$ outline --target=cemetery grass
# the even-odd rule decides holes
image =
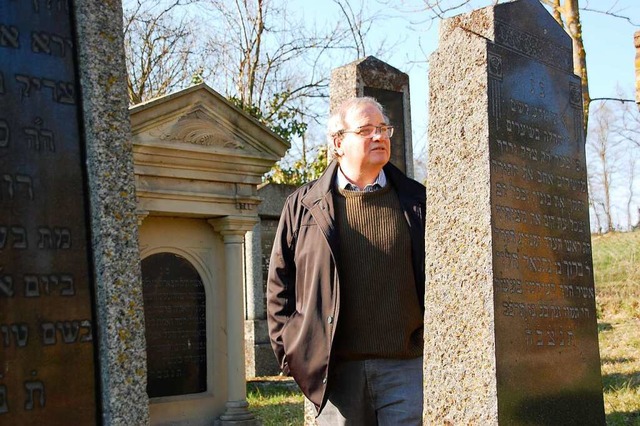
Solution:
[[[629,425],[640,426],[640,231],[626,233],[612,233],[592,237],[598,319],[599,339],[605,408],[608,426]]]
[[[272,377],[258,378],[251,380],[247,383],[247,401],[249,402],[251,410],[262,423],[265,426],[302,426],[304,423],[304,400],[302,394],[293,380],[289,378],[278,377]]]
[[[600,352],[607,426],[640,426],[640,231],[625,233],[612,233],[592,237]],[[248,400],[253,411],[265,426],[298,426],[304,423],[303,397],[292,381],[277,377],[255,379],[247,384]]]

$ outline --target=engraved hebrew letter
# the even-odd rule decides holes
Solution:
[[[34,409],[35,405],[34,395],[39,392],[39,396],[38,400],[40,407],[45,407],[45,391],[43,382],[39,381],[26,381],[25,384],[25,389],[27,393],[27,399],[25,402],[25,410],[30,411]]]
[[[14,237],[14,241],[12,247],[19,249],[24,249],[28,248],[26,236],[26,232],[24,228],[15,226],[11,226],[11,231]]]
[[[49,277],[50,276],[44,275],[40,275],[40,284],[41,282],[43,289],[44,287],[44,294],[48,295],[50,294]]]
[[[47,79],[43,79],[42,82],[43,85],[48,88],[51,89],[52,93],[52,99],[57,102],[57,93],[56,82],[53,80]]]
[[[13,278],[9,275],[0,275],[0,297],[13,297],[15,293],[14,291]],[[2,268],[0,268],[1,273]]]
[[[80,326],[78,321],[65,321],[63,322],[57,322],[56,325],[58,329],[62,333],[63,341],[66,343],[73,343],[77,341],[79,332],[79,326]]]
[[[80,342],[91,342],[92,340],[92,331],[91,322],[88,320],[83,320],[80,327],[84,330],[86,330],[86,334],[81,335],[80,338]]]
[[[25,275],[24,277],[25,293],[25,297],[40,297],[38,278],[34,275]]]
[[[42,140],[42,144],[44,149],[48,148],[50,152],[55,152],[54,135],[52,131],[48,130],[40,130],[39,135]]]
[[[55,228],[54,231],[56,235],[56,247],[60,249],[69,249],[71,246],[71,236],[69,228]]]
[[[75,290],[74,286],[73,277],[70,275],[62,275],[61,278],[61,282],[63,286],[60,294],[63,296],[74,296],[75,294]]]
[[[47,323],[42,323],[42,341],[44,345],[54,345],[56,342],[56,332],[54,323],[49,322]]]
[[[31,42],[31,48],[33,52],[38,53],[42,53],[51,54],[50,43],[50,38],[48,34],[43,32],[42,33],[32,32]]]
[[[31,87],[30,80],[29,76],[24,75],[16,74],[15,78],[19,83],[24,85],[24,87],[22,87],[21,94],[23,98],[31,96],[30,95],[30,89]]]
[[[3,181],[8,183],[7,184],[9,198],[11,201],[14,197],[14,188],[12,176],[8,174],[4,174],[3,177]]]
[[[7,233],[7,227],[3,226],[0,226],[0,249],[4,249],[4,248],[6,244],[8,231]]]
[[[40,149],[40,144],[38,131],[34,128],[28,127],[22,129],[26,136],[28,148],[37,150],[38,152]]]
[[[72,83],[64,82],[58,82],[57,87],[58,91],[56,100],[61,103],[70,104],[75,104],[74,95],[74,86]]]
[[[0,120],[0,148],[4,148],[8,147],[9,143],[10,131],[9,126],[6,120]],[[4,92],[3,90],[3,86],[2,81],[0,75],[0,94]]]
[[[29,331],[27,323],[20,323],[18,324],[11,324],[11,331],[15,334],[17,346],[20,347],[25,347],[28,342],[28,331]]]
[[[16,185],[26,186],[27,193],[30,200],[34,199],[32,180],[31,176],[25,175],[16,175],[15,177]]]
[[[12,26],[0,25],[0,46],[18,49],[20,47],[19,40],[19,32],[17,27]]]
[[[9,412],[7,401],[8,400],[7,395],[7,389],[5,385],[0,385],[0,414],[3,414]]]
[[[43,248],[48,249],[53,248],[53,242],[52,238],[51,231],[49,228],[45,227],[39,227],[38,230],[40,238],[38,244],[38,248],[43,249]]]

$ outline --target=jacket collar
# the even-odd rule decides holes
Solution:
[[[313,185],[307,193],[302,199],[302,204],[309,208],[313,206],[326,196],[333,188],[338,167],[338,162],[334,159],[324,172]],[[398,192],[419,200],[424,199],[424,189],[421,184],[407,177],[395,166],[389,162],[383,168],[387,178]]]

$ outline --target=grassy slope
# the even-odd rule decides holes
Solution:
[[[608,425],[640,425],[640,230],[632,233],[616,233],[593,237],[593,253],[598,313],[600,350],[603,379],[605,404]]]
[[[604,390],[605,407],[608,425],[640,426],[640,230],[632,233],[616,233],[593,237],[593,251],[598,313],[600,350]],[[303,424],[303,404],[302,396],[294,387],[281,381],[275,381],[268,384],[248,383],[248,399],[253,410],[266,426],[291,426]]]

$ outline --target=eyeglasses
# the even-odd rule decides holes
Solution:
[[[337,137],[345,133],[353,133],[366,138],[372,137],[379,133],[382,137],[386,137],[391,138],[394,132],[394,127],[387,125],[376,126],[370,125],[366,125],[353,130],[341,130],[336,133]]]

